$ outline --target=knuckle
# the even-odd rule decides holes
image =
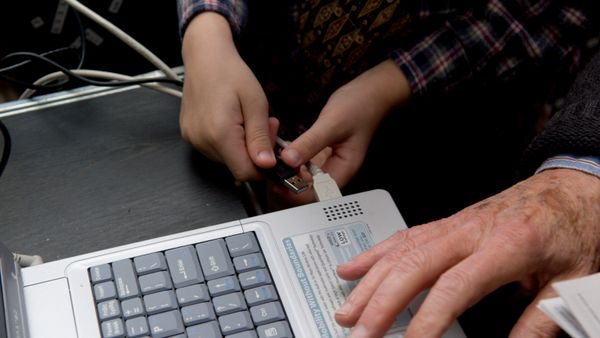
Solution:
[[[386,294],[377,292],[370,298],[368,303],[368,307],[372,309],[384,309],[389,308],[389,303],[392,299]]]
[[[394,250],[388,254],[389,263],[393,264],[393,270],[398,273],[405,274],[415,273],[424,269],[428,269],[431,265],[431,259],[429,255],[422,250],[418,249],[414,249],[407,254],[405,250]]]
[[[310,158],[314,155],[312,150],[316,148],[318,152],[322,149],[318,149],[320,143],[319,142],[319,138],[314,131],[307,131],[301,136],[302,140],[299,144],[294,144],[294,146],[298,151],[302,158],[306,159]]]
[[[266,128],[254,128],[253,130],[249,130],[246,134],[247,141],[249,145],[260,146],[270,147],[271,144],[270,139],[269,130]]]
[[[399,244],[397,245],[403,247],[403,251],[409,251],[414,249],[418,247],[418,244],[415,239],[412,232],[409,231],[409,229],[405,229],[407,230],[402,230],[398,231],[391,236],[390,239],[391,240]]]
[[[469,274],[463,272],[463,271],[452,269],[442,274],[438,280],[435,286],[436,291],[436,295],[441,299],[448,301],[458,296],[462,295],[464,291],[469,289],[473,287],[473,284]]]
[[[501,238],[506,246],[505,248],[511,251],[521,251],[525,250],[530,251],[530,250],[537,251],[537,249],[542,248],[546,245],[544,238],[543,239],[538,230],[533,227],[526,224],[513,224],[515,225],[508,226],[503,229]]]
[[[420,337],[424,335],[430,334],[435,331],[434,327],[435,328],[439,327],[441,323],[439,316],[433,315],[429,315],[426,313],[424,313],[426,309],[424,309],[415,316],[411,322],[410,333],[417,337]]]

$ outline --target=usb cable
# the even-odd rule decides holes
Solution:
[[[317,201],[324,201],[336,198],[342,197],[342,194],[337,184],[333,178],[327,173],[313,163],[309,161],[306,165],[313,179],[312,186],[314,195]],[[282,148],[288,147],[288,142],[285,141],[278,137],[277,138],[277,144]]]
[[[337,184],[333,178],[329,174],[325,172],[320,168],[311,162],[308,162],[307,165],[308,169],[312,176],[313,180],[312,185],[315,197],[319,201],[324,201],[336,198],[342,197],[341,192]]]
[[[261,172],[270,179],[277,183],[281,183],[290,190],[295,193],[300,193],[308,189],[309,185],[298,175],[296,170],[292,168],[287,165],[276,155],[276,163],[274,167],[269,169],[260,169]]]

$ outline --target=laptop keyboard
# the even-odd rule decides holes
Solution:
[[[127,337],[145,337],[210,338],[217,337],[240,338],[281,338],[294,337],[254,233],[244,233],[228,237],[149,254],[91,267],[89,270],[102,338]]]

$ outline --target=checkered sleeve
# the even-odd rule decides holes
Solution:
[[[489,0],[482,9],[472,8],[460,12],[446,11],[450,14],[443,20],[442,28],[428,33],[423,36],[416,36],[391,53],[391,57],[399,66],[410,82],[413,94],[418,95],[432,91],[445,91],[469,79],[476,77],[485,80],[511,77],[518,69],[535,64],[565,64],[576,59],[577,50],[576,46],[582,44],[582,37],[589,34],[591,24],[585,10],[564,3],[568,1],[538,0]],[[428,16],[439,13],[420,11],[417,20],[427,20]]]
[[[246,21],[247,15],[247,9],[246,0],[177,0],[177,4],[180,29],[180,34],[182,37],[188,24],[195,15],[205,11],[213,11],[221,14],[226,17],[231,27],[234,34],[239,34]]]

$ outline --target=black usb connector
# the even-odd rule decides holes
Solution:
[[[308,189],[309,185],[299,176],[297,170],[286,165],[280,158],[276,156],[277,161],[275,166],[269,169],[264,169],[260,171],[273,181],[279,184],[282,184],[292,191],[296,193],[300,193]]]

